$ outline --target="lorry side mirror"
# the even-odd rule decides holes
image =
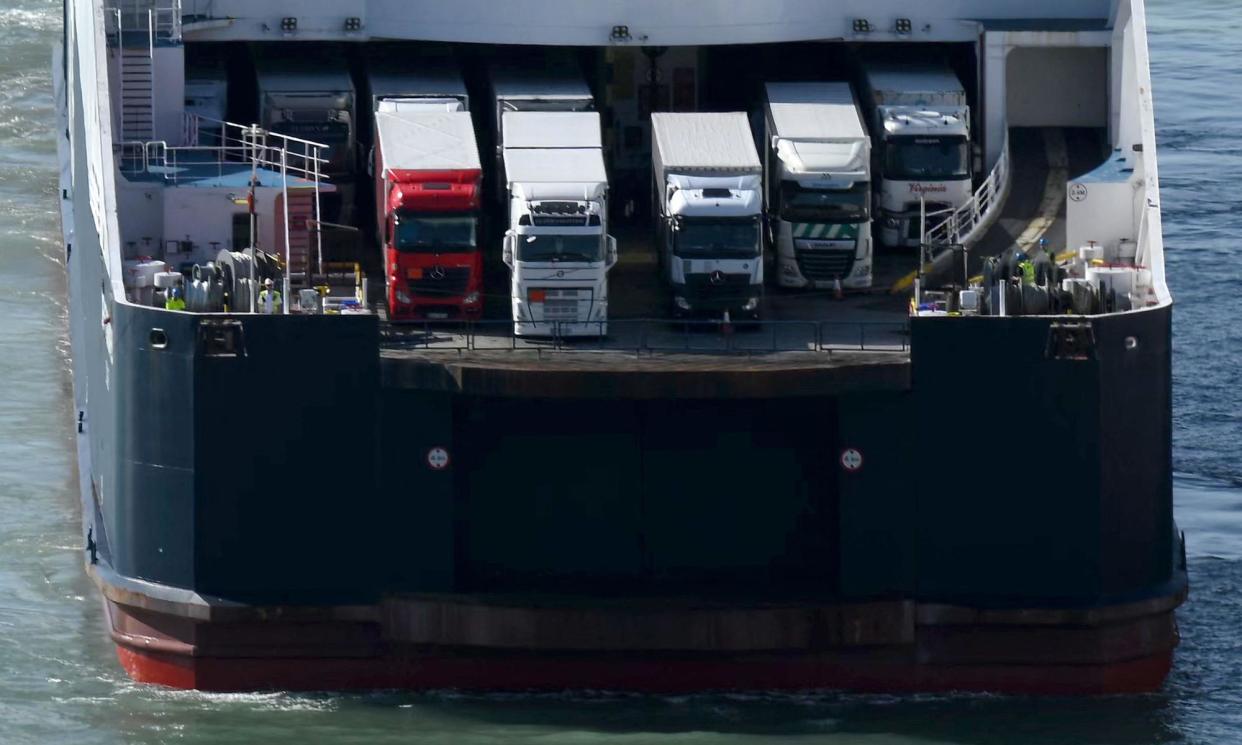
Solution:
[[[618,261],[618,251],[616,238],[610,235],[605,236],[607,248],[606,263],[606,268],[611,269]]]
[[[503,241],[502,260],[505,265],[512,269],[513,267],[514,246],[516,235],[513,231],[508,231],[504,236]]]

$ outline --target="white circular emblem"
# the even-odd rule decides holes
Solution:
[[[840,461],[843,468],[849,472],[857,472],[863,467],[863,458],[862,454],[858,449],[852,448],[846,448],[841,452]]]
[[[448,467],[450,460],[449,452],[443,447],[437,446],[431,448],[427,454],[427,462],[429,467],[434,470],[442,470]]]
[[[1081,183],[1074,183],[1070,185],[1068,193],[1071,200],[1075,202],[1080,202],[1086,199],[1088,192],[1087,187]]]

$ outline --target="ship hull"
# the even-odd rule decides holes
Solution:
[[[385,688],[498,690],[609,689],[644,691],[831,689],[891,692],[965,690],[1031,694],[1102,694],[1158,690],[1178,640],[1174,614],[1187,589],[1183,547],[1172,518],[1168,454],[1168,312],[1159,310],[1092,319],[1093,347],[1070,359],[1054,354],[1055,320],[1022,318],[913,324],[911,359],[808,370],[644,375],[621,369],[560,376],[511,364],[462,367],[423,357],[373,357],[373,326],[315,330],[318,345],[333,342],[337,361],[301,378],[301,400],[330,389],[338,403],[314,411],[320,424],[350,436],[324,451],[313,424],[240,447],[236,417],[220,416],[243,381],[272,379],[287,367],[314,369],[258,319],[239,319],[248,354],[225,358],[193,352],[169,370],[164,350],[135,349],[111,374],[116,391],[161,389],[161,401],[195,400],[194,415],[172,432],[160,408],[121,407],[131,415],[111,466],[125,490],[104,496],[86,482],[91,571],[103,593],[120,661],[137,681],[208,690]],[[145,340],[153,323],[172,341],[204,337],[152,310],[119,306],[113,309],[133,339]],[[981,364],[965,372],[948,351],[964,344],[1021,362],[1005,377]],[[959,421],[965,422],[961,437],[925,437],[918,423]],[[557,490],[543,470],[522,468],[556,445]],[[369,468],[331,468],[344,447]],[[1004,437],[979,436],[992,415],[1007,423]],[[453,455],[445,468],[423,458],[435,446]],[[837,458],[849,448],[866,458],[858,469]],[[173,464],[159,481],[149,475],[160,462]],[[683,445],[711,437],[716,446],[705,450]]]
[[[632,604],[623,609],[580,607],[552,609],[540,604],[489,606],[477,602],[401,599],[376,608],[265,608],[262,620],[222,622],[213,626],[106,601],[119,660],[129,675],[139,682],[212,691],[356,689],[564,690],[585,689],[661,693],[752,690],[842,690],[891,693],[973,691],[1042,695],[1098,695],[1157,691],[1169,671],[1177,635],[1172,609],[1182,598],[1175,595],[1147,602],[1090,611],[1022,611],[992,614],[903,603],[669,610],[667,605],[638,614]]]

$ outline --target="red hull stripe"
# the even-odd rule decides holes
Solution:
[[[138,682],[211,691],[384,689],[541,690],[601,689],[655,693],[678,693],[719,690],[794,690],[837,689],[864,692],[915,692],[986,691],[1011,694],[1068,695],[1139,693],[1158,690],[1171,667],[1172,651],[1140,659],[1105,665],[953,665],[933,666],[885,661],[851,661],[744,659],[737,660],[470,658],[466,657],[382,658],[233,658],[185,657],[118,646],[118,656],[126,672]]]

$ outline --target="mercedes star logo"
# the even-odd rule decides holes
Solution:
[[[439,280],[445,278],[445,269],[440,266],[436,266],[429,271],[429,276],[433,279]]]
[[[725,276],[723,272],[719,270],[716,270],[710,273],[709,278],[710,284],[717,285],[723,284],[725,280]]]

